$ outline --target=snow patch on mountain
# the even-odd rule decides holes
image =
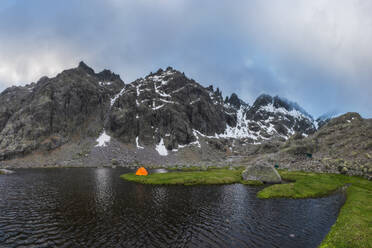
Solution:
[[[139,149],[144,149],[144,147],[140,146],[139,143],[139,138],[137,135],[136,140],[136,147]]]
[[[98,144],[97,143],[96,147],[103,147],[108,146],[106,145],[110,142],[111,138],[110,136],[106,134],[105,130],[103,130],[103,131],[99,137],[98,137],[96,141]]]
[[[305,115],[305,114],[298,110],[294,109],[293,109],[289,111],[286,109],[282,107],[278,108],[274,107],[275,106],[271,103],[265,106],[260,107],[259,111],[260,110],[262,110],[268,112],[275,113],[273,114],[279,113],[281,114],[293,116],[295,118],[308,118],[309,120],[309,117]],[[312,117],[311,120],[312,122]]]
[[[302,107],[298,105],[298,103],[291,101],[284,97],[275,96],[277,97],[275,98],[277,98],[288,104],[293,110],[297,110],[299,112],[304,116],[311,120],[312,121],[314,120],[313,116],[306,112]]]
[[[159,82],[163,85],[167,85],[167,84],[169,80],[170,79],[166,80],[165,81],[165,77],[168,77],[173,75],[174,73],[175,72],[171,69],[167,69],[166,71],[163,71],[159,74],[161,75],[152,75],[147,78],[155,82]]]
[[[111,100],[110,104],[111,104],[110,106],[112,107],[117,99],[124,94],[125,90],[125,86],[124,86],[119,93],[115,95],[115,96],[111,98]]]
[[[168,154],[168,152],[164,144],[164,141],[162,137],[160,141],[158,145],[157,143],[155,150],[156,148],[156,150],[159,154],[159,155],[163,156],[167,156]]]
[[[101,86],[108,86],[112,84],[112,82],[111,81],[105,82],[100,81],[97,83]]]
[[[154,88],[156,93],[162,97],[171,97],[171,95],[165,93],[159,90],[160,86],[159,87],[155,84],[157,83],[154,83]]]
[[[256,140],[258,139],[258,135],[253,132],[249,129],[249,122],[250,122],[246,117],[246,116],[245,112],[246,108],[242,107],[237,111],[237,123],[235,127],[230,127],[232,126],[227,125],[224,133],[220,134],[215,134],[216,138],[236,138],[234,139],[250,138]]]

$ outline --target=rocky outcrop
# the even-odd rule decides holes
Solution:
[[[256,181],[258,181],[266,183],[281,183],[281,178],[279,174],[274,167],[269,164],[264,162],[259,161],[255,163],[247,165],[246,169],[242,172],[242,176],[243,180]]]
[[[160,70],[136,81],[126,86],[113,105],[110,113],[109,128],[116,138],[126,143],[134,143],[137,138],[142,145],[149,145],[158,144],[162,138],[168,150],[178,149],[179,146],[183,146],[197,141],[199,133],[210,136],[224,132],[226,125],[226,116],[222,102],[222,96],[218,89],[214,92],[212,88],[204,88],[193,80],[188,78],[184,74],[168,67],[166,71]]]
[[[6,90],[0,95],[0,103],[6,103],[1,105],[0,112],[0,159],[9,159],[21,155],[27,154],[37,149],[46,150],[52,150],[69,141],[74,138],[89,136],[96,136],[100,131],[104,124],[105,116],[110,107],[110,99],[121,90],[124,84],[120,77],[108,71],[104,71],[97,74],[82,61],[77,68],[64,71],[53,78],[42,77],[37,83],[30,84],[24,87],[13,87]]]

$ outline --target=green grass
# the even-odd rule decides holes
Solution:
[[[277,197],[294,198],[298,198],[319,197],[327,195],[332,192],[345,185],[349,185],[346,192],[347,196],[346,202],[341,209],[337,220],[319,247],[324,248],[356,248],[361,247],[365,248],[372,247],[372,183],[363,178],[332,174],[324,174],[296,172],[279,171],[284,180],[296,181],[288,184],[280,184],[269,186],[258,193],[258,198],[273,198]]]
[[[328,174],[297,172],[279,171],[281,178],[291,182],[286,184],[276,184],[265,188],[259,192],[257,196],[262,199],[273,198],[294,198],[294,199],[326,196],[348,184],[346,191],[347,197],[345,204],[341,209],[337,220],[319,247],[324,248],[365,248],[372,247],[372,182],[359,177],[352,177],[336,174]],[[151,174],[145,177],[141,176],[137,176],[132,173],[120,176],[127,180],[145,184],[178,185],[220,184],[241,183],[251,185],[262,185],[262,182],[252,181],[242,181],[241,174],[244,168],[238,168],[231,170],[225,168],[219,169],[213,168],[209,168],[205,171],[197,171],[196,168],[190,168],[180,172],[174,172],[159,174]]]
[[[243,181],[241,175],[243,168],[239,168],[231,170],[225,168],[221,169],[210,168],[205,171],[197,171],[193,170],[189,171],[175,172],[152,174],[145,176],[137,176],[133,173],[121,175],[121,178],[130,181],[146,184],[169,185],[183,185],[220,184],[224,184],[241,183],[249,185],[262,185],[262,183],[257,181]]]

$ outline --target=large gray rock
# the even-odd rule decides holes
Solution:
[[[0,169],[0,174],[11,174],[15,172],[10,170],[4,169]]]
[[[243,180],[248,180],[259,181],[267,183],[279,183],[281,182],[281,178],[279,174],[274,167],[266,163],[254,163],[256,164],[248,165],[242,174]]]

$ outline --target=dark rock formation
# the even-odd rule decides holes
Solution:
[[[4,91],[0,96],[0,159],[7,159],[12,158],[18,155],[24,155],[36,149],[47,150],[54,149],[74,138],[89,136],[96,136],[102,128],[106,114],[110,106],[110,100],[113,95],[117,94],[124,85],[119,76],[107,71],[95,74],[94,71],[85,64],[82,61],[77,68],[63,71],[55,77],[50,79],[46,77],[41,78],[38,82],[24,87],[12,87]]]
[[[213,92],[213,88],[204,88],[193,80],[188,78],[183,74],[170,68],[164,71],[160,69],[155,74],[151,74],[132,83],[126,86],[124,91],[118,98],[112,108],[110,115],[110,129],[114,135],[123,142],[131,143],[138,137],[142,144],[148,145],[158,143],[162,137],[168,150],[177,149],[179,145],[185,145],[190,143],[196,141],[195,129],[196,130],[206,135],[213,135],[224,132],[226,125],[226,121],[221,93],[217,90]]]
[[[267,132],[269,136],[276,135],[280,137],[288,137],[296,133],[296,132],[307,135],[314,133],[316,129],[313,122],[313,118],[295,103],[286,100],[277,96],[273,97],[269,95],[261,95],[256,100],[247,113],[247,118],[261,124],[261,126],[267,127],[266,130],[261,128],[262,136],[267,137]],[[260,130],[256,127],[257,130]]]

